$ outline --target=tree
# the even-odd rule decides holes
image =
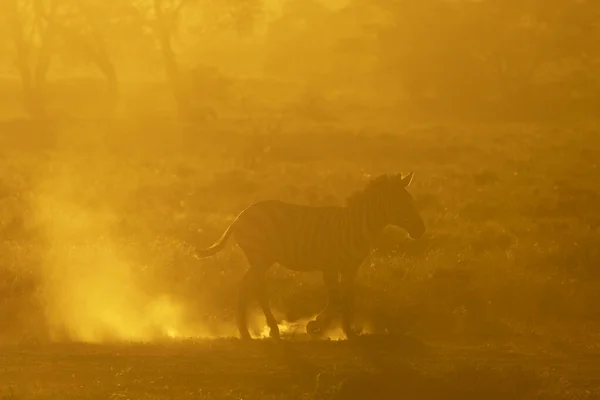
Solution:
[[[87,0],[61,0],[62,10],[60,20],[56,24],[56,30],[65,45],[67,51],[72,53],[85,62],[95,65],[107,81],[107,88],[111,105],[114,110],[118,99],[118,74],[108,48],[106,37],[106,31],[111,28],[111,17],[119,13],[120,9],[119,0],[98,2]]]
[[[39,117],[45,114],[43,95],[47,72],[50,66],[53,42],[56,38],[56,33],[54,21],[56,13],[56,2],[45,12],[43,1],[8,0],[5,4],[6,16],[10,24],[13,41],[16,52],[16,63],[21,79],[23,91],[23,102],[24,110],[32,116]],[[45,18],[41,17],[45,13]]]
[[[131,0],[138,19],[142,26],[149,26],[156,39],[164,62],[165,72],[175,100],[180,117],[185,118],[193,118],[195,110],[193,108],[182,69],[178,61],[176,52],[174,48],[174,40],[181,28],[182,14],[186,11],[190,11],[192,7],[196,9],[211,8],[235,23],[239,33],[247,32],[251,27],[253,18],[259,11],[260,0],[222,0],[216,1],[184,0]],[[208,21],[195,20],[196,24],[208,23]]]
[[[536,105],[564,102],[573,91],[584,92],[591,96],[597,96],[598,90],[597,67],[600,60],[600,7],[597,2],[589,0],[491,0],[469,1],[424,0],[417,2],[409,0],[374,0],[390,17],[393,23],[380,27],[378,56],[384,77],[406,92],[412,101],[428,96],[447,109],[463,106],[463,110],[481,110],[484,104],[519,109],[530,109]],[[353,0],[350,7],[356,7],[367,0]]]
[[[105,2],[103,7],[98,3],[82,0],[5,0],[4,11],[10,25],[16,55],[15,60],[22,84],[24,109],[31,117],[42,117],[46,115],[45,98],[45,91],[47,76],[53,57],[56,53],[58,44],[61,40],[69,50],[83,59],[96,65],[107,80],[110,97],[116,102],[118,87],[117,73],[106,46],[101,27],[106,21],[100,11],[108,9]]]

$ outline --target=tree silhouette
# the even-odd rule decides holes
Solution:
[[[175,100],[180,117],[185,119],[194,118],[195,111],[191,103],[190,93],[173,45],[174,38],[179,32],[181,17],[187,8],[196,7],[206,7],[209,1],[191,0],[131,0],[138,20],[144,26],[148,26],[154,34],[163,59],[166,76]],[[260,0],[221,0],[217,3],[211,0],[210,6],[220,8],[221,12],[235,19],[237,29],[241,33],[250,29],[254,16],[259,9]]]
[[[46,117],[45,95],[48,70],[57,51],[57,44],[62,41],[71,52],[82,59],[95,64],[107,80],[109,93],[113,104],[117,101],[118,87],[117,73],[108,51],[102,31],[100,27],[105,21],[100,10],[107,9],[106,4],[101,8],[97,4],[95,8],[88,2],[73,0],[8,0],[3,4],[6,17],[10,24],[13,42],[16,52],[16,63],[22,83],[24,109],[31,117]]]
[[[10,24],[12,36],[16,51],[16,64],[21,78],[23,93],[23,106],[25,111],[33,117],[40,117],[45,115],[44,96],[46,77],[51,62],[52,48],[57,35],[55,21],[57,10],[57,3],[53,2],[47,10],[41,0],[30,1],[14,0],[7,0],[4,5],[7,18]]]

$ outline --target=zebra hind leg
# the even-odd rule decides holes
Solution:
[[[251,293],[258,299],[261,308],[265,316],[267,324],[270,330],[270,336],[279,340],[280,334],[278,324],[270,308],[269,304],[266,280],[266,272],[274,262],[256,253],[241,246],[251,266],[244,278],[247,283],[247,291],[246,296]],[[239,326],[241,337],[249,337],[247,326],[247,304],[240,304],[240,309]]]
[[[238,306],[238,329],[242,339],[251,339],[247,325],[247,316],[250,294],[255,295],[257,298],[264,314],[268,325],[270,329],[270,335],[272,338],[279,339],[280,335],[278,324],[269,306],[268,295],[266,288],[265,269],[252,268],[246,272],[242,282]]]
[[[266,281],[266,269],[260,270],[257,269],[255,280],[255,285],[254,285],[259,302],[265,316],[267,324],[270,329],[270,337],[276,339],[280,339],[280,334],[278,325],[276,320],[270,308],[269,304],[267,288]]]
[[[251,339],[250,333],[249,333],[247,325],[247,316],[249,301],[249,295],[251,291],[253,284],[253,277],[252,270],[248,270],[243,277],[241,282],[238,300],[237,313],[237,323],[239,332],[242,339],[247,340]]]

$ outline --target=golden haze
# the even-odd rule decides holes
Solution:
[[[597,109],[600,104],[600,3],[565,0],[502,1],[280,0],[159,1],[1,0],[0,5],[0,325],[0,345],[41,343],[48,344],[79,342],[102,344],[112,356],[127,342],[172,343],[184,338],[209,339],[238,337],[235,317],[240,281],[249,264],[235,244],[210,259],[196,260],[193,250],[211,245],[240,211],[257,200],[276,199],[310,205],[338,205],[380,173],[416,172],[410,190],[428,228],[425,237],[414,242],[400,229],[387,229],[376,241],[372,256],[361,266],[356,285],[356,325],[368,333],[364,353],[341,340],[338,347],[312,343],[297,350],[308,358],[297,381],[304,393],[317,393],[311,360],[321,366],[333,392],[356,382],[340,384],[344,371],[380,363],[393,372],[405,349],[383,339],[410,336],[420,343],[439,343],[461,374],[460,346],[469,360],[497,360],[483,349],[561,357],[564,365],[598,352],[600,312],[600,189]],[[273,267],[268,273],[269,299],[285,340],[295,346],[304,345],[306,323],[322,310],[326,300],[321,275]],[[286,365],[291,353],[256,354],[243,344],[214,344],[226,355],[214,371],[238,371],[243,386],[246,365]],[[565,383],[572,370],[550,370],[545,363],[529,360],[537,390],[576,398],[579,383]],[[506,390],[495,369],[483,378],[480,397]],[[253,337],[266,338],[269,332],[257,303],[251,321]],[[417,359],[416,364],[452,376],[443,361]],[[391,349],[379,360],[370,350],[379,340]],[[597,380],[589,379],[580,393],[597,393]],[[344,339],[337,321],[326,337]],[[181,354],[171,348],[176,370]],[[434,388],[441,382],[420,376]],[[591,376],[598,372],[588,365],[582,368]],[[526,398],[525,386],[513,388]],[[329,358],[338,360],[332,373]]]

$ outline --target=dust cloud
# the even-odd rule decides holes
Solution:
[[[235,312],[240,280],[249,265],[239,251],[227,250],[206,261],[193,259],[193,247],[209,246],[221,233],[232,216],[258,199],[277,199],[310,205],[338,205],[363,183],[363,175],[415,170],[420,177],[415,196],[432,235],[415,244],[381,242],[373,268],[363,268],[359,287],[363,310],[377,331],[418,331],[438,333],[451,326],[478,328],[495,319],[502,332],[506,320],[531,321],[552,311],[585,324],[598,318],[597,255],[598,232],[597,153],[597,111],[600,104],[599,52],[600,7],[596,2],[560,0],[524,2],[474,1],[287,0],[56,2],[48,10],[28,0],[0,1],[0,14],[12,23],[0,24],[0,271],[0,341],[37,331],[47,332],[53,340],[106,341],[147,341],[173,337],[236,337]],[[325,304],[322,278],[279,271],[271,284],[269,298],[286,334],[295,335]],[[264,337],[265,317],[257,312],[252,333]],[[528,270],[519,291],[513,289],[514,271]],[[547,157],[559,148],[563,158]],[[578,46],[565,46],[565,36]]]
[[[143,278],[143,271],[149,267],[142,264],[140,253],[141,245],[119,236],[118,231],[124,216],[115,210],[121,199],[132,195],[132,190],[122,188],[105,174],[107,152],[100,148],[89,154],[68,147],[59,151],[37,183],[34,197],[33,218],[43,231],[44,241],[38,275],[40,282],[40,298],[43,308],[49,338],[54,341],[64,340],[97,343],[120,341],[144,342],[173,339],[205,339],[236,336],[237,332],[233,323],[212,324],[205,326],[195,318],[193,302],[188,298],[177,298],[169,293],[167,284],[158,277]],[[262,316],[256,311],[249,319],[255,337],[269,337]],[[303,334],[306,320],[290,322],[282,321],[280,327],[284,335]],[[342,338],[341,331],[330,338]],[[165,266],[154,265],[158,270]]]
[[[60,161],[38,186],[37,203],[35,207],[36,217],[45,230],[46,244],[41,270],[43,300],[51,337],[94,342],[109,340],[128,340],[145,341],[163,337],[187,335],[202,336],[203,332],[192,328],[184,317],[182,304],[165,295],[157,296],[142,289],[133,269],[134,260],[127,256],[127,246],[114,239],[111,234],[114,224],[118,222],[118,216],[105,205],[97,202],[96,206],[86,201],[85,190],[87,180],[75,158],[65,158]]]

